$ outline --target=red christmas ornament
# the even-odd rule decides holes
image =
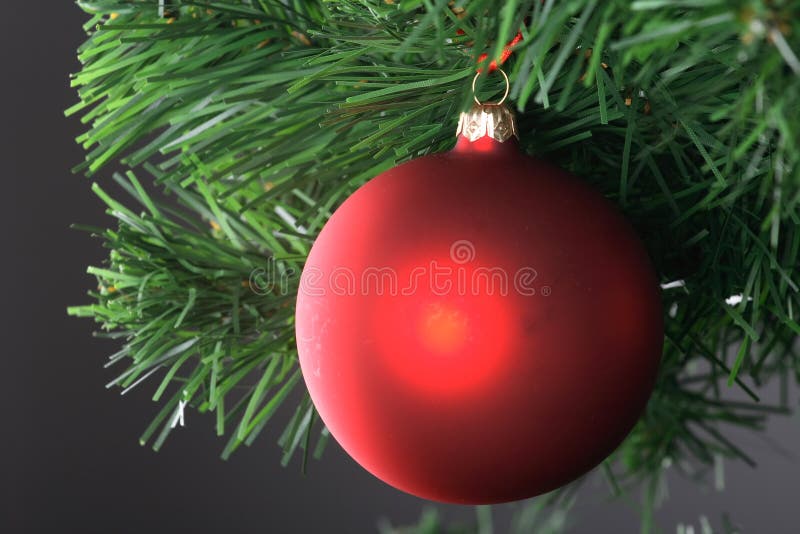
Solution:
[[[303,377],[321,418],[340,445],[367,470],[398,489],[432,500],[457,503],[494,503],[522,499],[553,490],[592,469],[619,445],[637,420],[651,392],[661,354],[663,330],[658,283],[644,249],[628,222],[600,195],[566,171],[521,154],[515,140],[513,117],[502,105],[478,105],[461,117],[457,146],[450,152],[419,158],[389,170],[364,185],[342,204],[319,234],[306,263],[297,300],[296,334]]]

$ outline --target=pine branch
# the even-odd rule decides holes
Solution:
[[[122,349],[111,357],[109,365],[128,362],[128,367],[108,386],[120,386],[124,394],[158,371],[167,370],[152,399],[159,402],[171,384],[174,394],[141,438],[142,444],[152,438],[159,424],[163,428],[153,447],[158,449],[171,430],[182,401],[202,412],[216,410],[220,436],[228,429],[232,437],[224,452],[225,457],[242,443],[251,443],[300,379],[292,333],[294,300],[302,255],[273,239],[269,251],[261,231],[277,234],[293,230],[278,220],[268,228],[254,228],[198,192],[169,187],[184,207],[181,211],[153,200],[133,175],[114,177],[147,211],[138,215],[111,198],[96,184],[93,190],[108,204],[108,212],[120,221],[118,230],[97,231],[111,250],[110,268],[89,268],[100,280],[95,304],[70,308],[70,314],[95,317],[108,330],[127,339]],[[293,441],[307,429],[302,426],[286,437]],[[210,224],[200,227],[195,218],[203,218]],[[290,244],[297,239],[284,240]]]
[[[553,160],[595,185],[624,210],[647,244],[663,282],[667,337],[661,374],[650,407],[608,471],[620,487],[659,476],[665,462],[710,464],[718,454],[748,459],[718,431],[729,423],[758,430],[767,413],[786,413],[788,405],[759,409],[757,388],[774,376],[800,377],[797,354],[791,348],[797,336],[800,173],[800,82],[796,57],[800,50],[800,20],[791,16],[797,2],[635,1],[554,0],[509,2],[470,1],[455,7],[444,1],[372,2],[174,1],[160,18],[157,1],[98,0],[78,3],[92,15],[80,57],[84,67],[73,79],[82,100],[67,112],[81,115],[88,129],[79,139],[88,152],[79,170],[92,176],[114,161],[151,176],[185,206],[182,212],[150,199],[132,175],[122,181],[146,211],[140,215],[97,190],[119,222],[119,229],[97,231],[111,250],[108,266],[91,270],[101,283],[92,305],[71,309],[74,314],[92,316],[126,343],[113,360],[130,364],[115,386],[130,387],[151,374],[166,373],[159,394],[174,384],[174,397],[163,405],[161,444],[181,400],[217,413],[218,430],[233,436],[224,454],[252,441],[298,379],[292,331],[293,276],[285,292],[263,294],[258,276],[253,291],[247,281],[271,257],[284,269],[299,273],[310,243],[334,208],[362,183],[400,161],[452,147],[456,113],[470,101],[469,83],[479,52],[495,57],[518,27],[525,37],[505,66],[512,81],[511,95],[520,113],[520,134],[527,150]],[[282,440],[286,452],[308,447],[315,414],[307,399],[302,402]],[[727,400],[728,385],[744,390],[752,402],[737,405]],[[501,88],[496,77],[482,78],[481,96],[489,98]]]

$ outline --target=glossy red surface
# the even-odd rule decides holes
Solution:
[[[641,413],[651,391],[659,363],[663,338],[660,291],[645,251],[628,223],[604,198],[567,172],[521,154],[513,140],[502,144],[487,138],[471,143],[462,137],[454,151],[413,160],[386,172],[364,185],[342,204],[321,232],[306,263],[297,303],[296,332],[303,375],[317,410],[337,441],[363,467],[398,489],[429,499],[457,503],[492,503],[521,499],[552,490],[576,478],[602,461],[625,437]]]

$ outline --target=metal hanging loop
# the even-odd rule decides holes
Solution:
[[[504,70],[498,67],[496,70],[497,72],[501,73],[505,81],[505,91],[502,98],[498,102],[494,103],[485,103],[488,105],[502,105],[507,98],[509,94],[510,88],[510,82],[508,77]],[[477,72],[473,79],[472,84],[473,98],[475,102],[479,105],[484,105],[484,103],[480,102],[477,97],[475,93],[477,80],[482,72]]]

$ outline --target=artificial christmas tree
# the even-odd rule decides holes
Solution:
[[[627,440],[602,465],[614,488],[658,480],[666,463],[687,467],[711,464],[718,454],[746,460],[748,455],[725,437],[723,423],[757,428],[768,412],[788,412],[789,405],[761,406],[758,387],[774,376],[796,381],[799,364],[792,345],[797,335],[800,174],[798,144],[800,124],[800,26],[796,1],[703,2],[615,1],[442,2],[316,1],[138,2],[99,0],[78,2],[90,15],[87,41],[79,53],[84,68],[73,78],[82,100],[68,112],[84,114],[87,161],[78,170],[94,176],[116,161],[128,170],[116,178],[142,208],[128,206],[95,187],[120,225],[111,229],[93,229],[111,250],[107,265],[89,270],[100,280],[93,304],[70,309],[73,314],[94,317],[123,347],[110,361],[128,366],[112,384],[130,388],[155,379],[163,409],[141,438],[160,447],[183,408],[213,413],[218,432],[230,437],[223,456],[254,440],[293,389],[302,387],[294,336],[294,304],[303,265],[316,236],[338,206],[363,183],[406,160],[451,149],[457,114],[471,105],[471,81],[482,53],[497,61],[519,30],[506,64],[523,150],[562,166],[602,193],[625,214],[644,243],[662,283],[665,339],[661,366],[650,403]],[[299,403],[281,440],[286,462],[300,449],[305,457],[323,446],[328,435],[307,396]],[[480,95],[502,95],[502,77],[490,76]],[[162,200],[141,182],[144,175],[167,194]],[[728,401],[731,387],[746,393],[750,402]]]

